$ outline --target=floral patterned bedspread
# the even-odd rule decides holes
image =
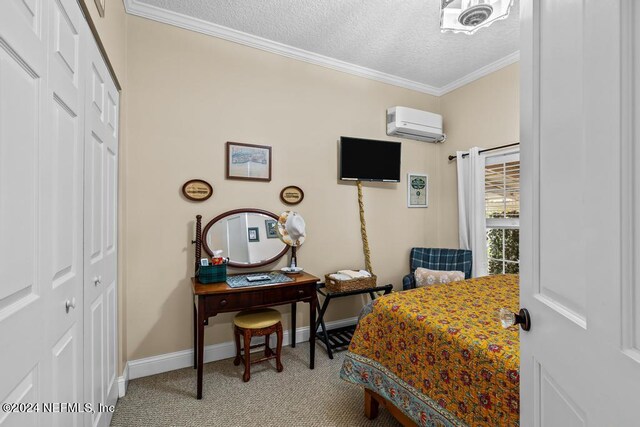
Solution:
[[[393,403],[421,426],[519,426],[519,338],[517,325],[503,330],[498,317],[499,308],[504,307],[516,312],[519,306],[518,275],[498,275],[393,293],[373,301],[369,314],[362,315],[345,358],[341,373],[341,378],[371,389]]]

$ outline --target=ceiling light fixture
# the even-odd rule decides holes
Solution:
[[[479,28],[487,27],[496,21],[507,18],[514,0],[441,0],[440,24],[442,32],[448,32],[472,34],[476,32]]]

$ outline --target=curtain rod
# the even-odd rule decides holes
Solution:
[[[482,153],[510,147],[515,146],[521,144],[518,142],[510,144],[509,144],[496,147],[488,149],[480,150],[479,153]],[[458,157],[455,155],[449,155],[448,157],[449,161],[455,160]],[[467,156],[470,154],[466,153],[465,153],[461,156],[463,157]]]

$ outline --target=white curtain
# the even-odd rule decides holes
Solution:
[[[467,152],[457,151],[458,202],[459,218],[459,244],[461,249],[468,249],[472,251],[473,262],[472,277],[486,276],[488,272],[485,208],[485,157],[479,153],[480,148],[474,147],[468,151],[468,156],[462,157]]]

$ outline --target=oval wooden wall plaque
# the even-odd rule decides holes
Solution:
[[[183,195],[188,199],[194,201],[205,201],[211,197],[213,193],[213,189],[211,185],[207,182],[203,180],[197,179],[192,180],[188,181],[183,185],[182,190]]]
[[[281,191],[280,196],[281,201],[286,204],[290,205],[294,205],[298,204],[302,201],[304,197],[304,193],[300,187],[294,186],[287,186]]]

